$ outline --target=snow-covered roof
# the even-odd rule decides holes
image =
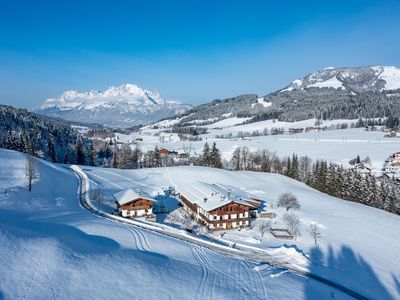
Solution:
[[[139,198],[144,199],[151,201],[156,202],[156,200],[148,196],[143,195],[141,192],[136,191],[132,189],[127,189],[114,194],[113,195],[113,196],[120,205],[122,205],[130,202],[134,200]]]
[[[225,186],[218,184],[195,183],[188,186],[179,187],[178,189],[181,194],[189,201],[194,204],[196,204],[207,212],[227,204],[233,202],[255,208],[249,201],[254,200],[252,199],[256,198],[238,189]]]

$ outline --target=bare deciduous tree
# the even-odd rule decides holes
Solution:
[[[263,237],[266,232],[271,228],[271,221],[267,220],[269,221],[264,221],[259,224],[258,229],[262,237]]]
[[[100,206],[103,200],[103,196],[101,190],[98,188],[94,190],[92,196],[93,201],[97,204],[98,208],[100,208]]]
[[[300,207],[300,205],[295,195],[291,193],[284,193],[280,195],[278,201],[278,206],[281,206],[286,208],[286,212],[287,211],[290,209],[299,209]]]
[[[293,236],[297,239],[297,237],[301,235],[300,226],[300,221],[297,217],[297,216],[293,214],[285,213],[285,216],[284,214],[283,219],[288,229]]]
[[[313,239],[314,239],[315,245],[317,245],[317,241],[322,237],[322,234],[318,225],[314,223],[310,225],[309,232]]]
[[[38,178],[39,176],[39,171],[36,159],[30,155],[27,155],[26,157],[26,161],[25,174],[28,179],[28,189],[30,193],[32,189],[32,182],[33,180]]]

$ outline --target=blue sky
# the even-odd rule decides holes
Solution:
[[[148,89],[157,89],[166,98],[195,104],[245,93],[264,95],[286,85],[294,79],[328,66],[394,65],[400,67],[400,1],[393,0],[371,1],[367,0],[271,1],[211,1],[205,0],[165,1],[39,1],[2,0],[0,4],[0,103],[29,108],[35,107],[47,98],[56,96],[68,88],[83,91],[93,89],[104,90],[109,86],[129,82]]]

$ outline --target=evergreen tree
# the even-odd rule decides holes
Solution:
[[[219,149],[217,149],[215,141],[212,146],[211,153],[210,151],[209,158],[209,166],[217,168],[222,168],[222,164],[221,157]]]
[[[210,149],[208,144],[207,141],[204,145],[203,151],[202,153],[201,164],[204,166],[209,166],[210,164],[209,160],[210,158]]]
[[[114,149],[112,156],[112,160],[111,165],[112,163],[112,168],[117,168],[119,167],[118,154],[118,149],[116,145],[115,144]]]
[[[154,166],[157,167],[161,167],[162,165],[161,156],[157,145],[156,144],[153,155]]]
[[[80,165],[83,165],[85,162],[85,160],[84,145],[82,140],[79,136],[76,141],[75,147],[76,151],[76,163]]]
[[[57,157],[55,147],[54,136],[51,134],[49,134],[48,139],[48,155],[52,161],[53,162],[57,163]]]

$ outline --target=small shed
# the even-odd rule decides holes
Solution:
[[[272,235],[276,238],[291,239],[295,238],[294,237],[290,231],[286,229],[274,228],[270,228],[270,231]]]

